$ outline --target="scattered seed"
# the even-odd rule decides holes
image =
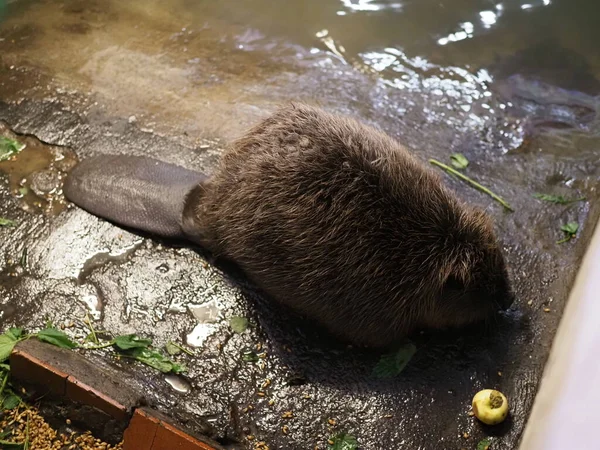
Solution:
[[[549,312],[551,311],[550,308],[544,308],[544,312],[548,313]]]
[[[470,435],[469,434],[468,432],[464,432],[463,434],[463,438],[468,439]]]
[[[285,424],[282,428],[283,435],[284,434],[288,434],[289,432],[289,427],[286,425]]]
[[[282,418],[287,418],[285,419],[293,418],[293,412],[291,411],[287,411],[283,413]]]
[[[264,397],[265,395],[265,393],[263,392],[259,392],[256,394],[260,397]]]
[[[82,434],[73,432],[69,434],[60,434],[55,430],[41,417],[36,409],[32,407],[19,407],[7,412],[0,423],[0,430],[10,432],[10,440],[18,444],[22,444],[24,448],[46,450],[60,450],[64,449],[79,450],[122,450],[122,443],[112,446],[94,437],[89,431]],[[27,441],[28,445],[24,445]]]
[[[329,419],[328,421],[329,425],[334,426],[336,425],[336,420],[334,419]]]

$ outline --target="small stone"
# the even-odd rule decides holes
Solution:
[[[133,115],[128,118],[128,122],[131,124],[135,123],[137,120],[136,116],[134,115]]]

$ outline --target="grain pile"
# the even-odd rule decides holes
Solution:
[[[113,446],[93,437],[90,432],[80,433],[73,432],[68,434],[59,433],[51,427],[39,414],[37,410],[31,407],[19,407],[9,411],[5,411],[5,415],[0,423],[0,430],[2,434],[1,441],[23,444],[23,448],[29,450],[122,450],[122,443]]]

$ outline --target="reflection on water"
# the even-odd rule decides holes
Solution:
[[[346,9],[353,12],[370,11],[401,11],[404,3],[396,2],[383,1],[363,0],[340,0]],[[341,10],[343,11],[338,11],[337,15],[344,15],[345,11]]]
[[[374,76],[389,89],[403,91],[406,99],[393,105],[398,115],[403,116],[416,109],[422,111],[430,123],[439,121],[463,131],[482,127],[499,111],[511,106],[513,82],[504,85],[501,100],[493,96],[492,84],[515,74],[540,77],[550,85],[595,95],[599,93],[600,56],[595,43],[600,35],[592,18],[600,13],[595,1],[578,2],[577,8],[567,1],[483,0],[442,1],[438,0],[321,0],[291,1],[275,9],[268,0],[235,1],[223,0],[218,2],[182,0],[165,3],[154,0],[124,2],[71,0],[63,2],[20,0],[9,3],[9,15],[0,38],[5,64],[23,53],[57,75],[52,78],[87,87],[113,106],[114,113],[138,119],[142,129],[158,131],[166,121],[196,135],[203,128],[228,139],[240,133],[227,124],[233,114],[246,118],[240,129],[254,122],[256,105],[306,97],[344,108],[350,100],[358,110],[366,108],[356,85],[342,90],[341,85],[353,83],[337,64]],[[307,67],[327,76],[318,82],[310,74],[305,85],[296,80],[296,91],[286,86],[293,74],[300,75]],[[518,145],[519,119],[507,125],[503,132],[513,134],[514,145]],[[515,95],[530,89],[526,84],[537,80],[524,79]],[[329,87],[338,81],[340,89]]]

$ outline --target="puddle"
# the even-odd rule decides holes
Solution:
[[[216,323],[219,317],[220,309],[215,300],[212,300],[200,305],[189,305],[188,308],[198,323],[191,332],[187,335],[186,340],[187,344],[193,347],[202,347],[208,338],[216,332],[221,327]]]
[[[68,204],[62,192],[63,181],[69,171],[77,162],[77,158],[74,152],[66,148],[44,144],[39,140],[32,136],[17,135],[4,123],[0,121],[0,135],[17,141],[25,146],[21,151],[6,161],[0,161],[0,171],[7,176],[11,194],[19,200],[19,205],[26,211],[33,213],[40,213],[50,216],[56,216],[66,209]]]
[[[94,294],[88,294],[82,296],[82,301],[87,307],[91,315],[94,320],[100,320],[102,313],[102,304],[101,300],[98,295]]]
[[[81,267],[77,279],[79,283],[84,283],[89,274],[99,267],[100,267],[110,262],[121,263],[127,261],[130,257],[142,243],[144,239],[139,239],[127,246],[120,247],[112,251],[107,250],[96,253],[87,259]]]
[[[196,320],[200,323],[215,323],[219,315],[220,310],[217,305],[216,301],[213,300],[201,305],[189,305],[189,309]]]
[[[197,324],[192,331],[186,337],[186,343],[192,347],[199,348],[203,346],[207,339],[218,331],[219,327],[214,324]]]

